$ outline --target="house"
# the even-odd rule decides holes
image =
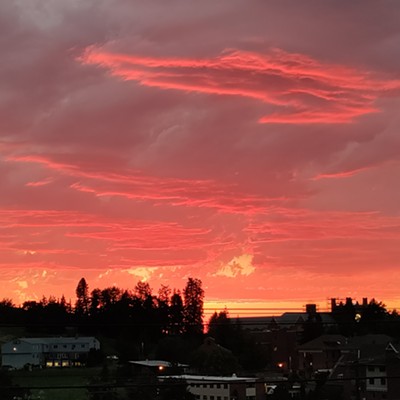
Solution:
[[[304,312],[286,312],[278,316],[269,316],[241,317],[237,319],[243,327],[245,329],[252,332],[263,332],[277,330],[296,331],[298,334],[299,339],[304,331],[304,324],[311,319],[315,318],[319,320],[324,328],[333,330],[338,326],[335,320],[329,312],[318,312],[316,304],[307,304]]]
[[[265,400],[266,392],[266,386],[263,382],[256,378],[246,377],[237,377],[235,374],[229,377],[219,376],[185,375],[176,375],[174,376],[159,376],[159,381],[163,383],[173,382],[173,380],[186,382],[189,392],[194,395],[196,400]]]
[[[10,341],[2,345],[2,365],[18,369],[22,368],[27,365],[42,367],[57,367],[80,366],[85,364],[90,350],[100,350],[100,343],[95,337],[50,337],[48,338],[21,338]]]
[[[400,400],[400,383],[398,378],[400,375],[400,361],[399,348],[392,343],[388,343],[385,349],[378,355],[371,357],[363,357],[358,360],[358,364],[360,372],[359,375],[365,377],[365,384],[361,386],[361,394],[366,400],[370,400],[374,399],[378,400],[383,399],[396,400]]]
[[[327,371],[333,369],[345,349],[347,350],[347,339],[341,335],[322,335],[298,347],[299,357],[299,370],[303,371],[306,377],[311,377],[318,371]]]
[[[334,387],[339,388],[343,398],[354,399],[376,400],[383,399],[400,400],[400,382],[398,378],[400,375],[400,361],[399,350],[390,337],[382,334],[368,334],[370,335],[357,336],[350,339],[348,343],[342,351],[342,355],[332,370],[327,382],[329,387]]]

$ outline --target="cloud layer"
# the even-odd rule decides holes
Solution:
[[[326,297],[374,296],[393,306],[398,305],[400,215],[399,210],[400,147],[399,130],[400,85],[398,48],[400,40],[400,4],[389,1],[384,5],[368,0],[362,6],[342,0],[332,3],[313,0],[247,3],[241,0],[189,4],[182,0],[163,2],[77,0],[69,2],[16,0],[0,4],[0,51],[2,58],[0,73],[0,264],[4,296],[19,300],[51,294],[73,297],[76,284],[83,275],[92,288],[112,285],[132,288],[138,280],[148,280],[155,290],[163,283],[181,289],[189,275],[203,279],[208,302],[223,305],[293,303],[297,308],[312,300],[324,305]]]

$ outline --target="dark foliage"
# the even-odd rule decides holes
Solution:
[[[9,373],[5,369],[0,369],[0,400],[11,400],[17,398],[22,398],[29,396],[29,390],[19,388],[18,386],[14,385],[11,378]]]

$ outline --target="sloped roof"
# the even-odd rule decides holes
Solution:
[[[98,340],[94,337],[46,337],[42,338],[21,338],[15,339],[11,342],[13,342],[16,340],[32,344],[70,344],[86,342],[97,341]]]
[[[378,345],[385,346],[393,340],[393,338],[387,335],[383,334],[366,334],[368,335],[356,336],[352,337],[348,345],[349,348],[360,348],[366,346],[371,346]]]
[[[306,350],[319,350],[337,348],[345,348],[347,344],[347,338],[342,335],[334,334],[332,335],[322,335],[310,341],[299,346],[299,350],[305,351]]]
[[[276,317],[270,316],[257,316],[253,317],[244,317],[238,318],[238,319],[240,323],[243,327],[244,329],[255,330],[267,330],[270,325],[272,324],[276,324]]]
[[[178,364],[174,364],[168,361],[160,360],[133,360],[131,361],[127,361],[131,364],[148,367],[157,367],[155,368],[162,367],[167,368],[175,366],[180,367],[188,367],[188,365],[179,363]]]
[[[172,365],[170,362],[161,360],[141,360],[137,361],[129,361],[130,364],[149,367],[171,367]]]
[[[304,322],[307,319],[308,315],[307,313],[303,313],[285,312],[287,313],[283,313],[280,317],[276,317],[276,320],[279,325],[289,325],[287,326],[293,325]]]
[[[239,377],[235,375],[229,376],[219,376],[197,375],[191,375],[185,374],[183,375],[163,376],[158,378],[163,380],[170,379],[177,379],[184,380],[188,382],[216,382],[218,383],[223,382],[227,382],[227,383],[231,382],[235,383],[236,382],[257,382],[259,379],[255,377]]]

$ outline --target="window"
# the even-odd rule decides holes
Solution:
[[[215,400],[214,396],[210,396],[210,400]]]
[[[223,384],[224,389],[227,389],[228,388],[228,384],[224,383],[226,384]]]
[[[369,383],[370,385],[374,385],[374,378],[369,378]]]
[[[370,372],[374,372],[375,368],[372,366],[368,366],[368,371]]]
[[[380,372],[385,372],[385,366],[380,366],[379,369]]]
[[[386,385],[386,378],[381,378],[380,381],[381,385]]]
[[[203,400],[207,400],[207,395],[203,395]]]

